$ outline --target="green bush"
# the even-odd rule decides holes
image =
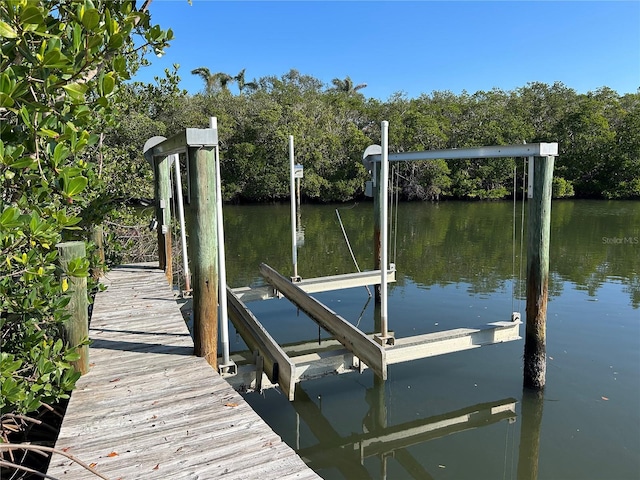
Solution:
[[[60,280],[55,244],[63,240],[86,238],[81,226],[98,221],[104,210],[96,208],[104,203],[101,193],[105,190],[99,177],[102,166],[92,161],[102,128],[113,123],[118,87],[141,63],[140,53],[150,48],[159,53],[171,38],[171,33],[151,25],[148,13],[136,10],[136,2],[121,0],[102,1],[15,0],[0,2],[0,35],[2,39],[0,62],[0,261],[1,390],[1,413],[28,413],[67,396],[79,376],[70,364],[77,356],[75,345],[64,345],[61,332],[68,298],[66,280]],[[70,275],[88,275],[88,260],[73,261]],[[134,35],[142,38],[134,44]]]

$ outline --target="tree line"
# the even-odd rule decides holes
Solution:
[[[548,84],[533,82],[511,91],[497,89],[457,94],[447,91],[436,91],[413,98],[398,92],[385,101],[364,96],[366,84],[356,85],[350,78],[334,79],[330,86],[311,76],[292,70],[281,76],[267,76],[246,82],[244,69],[236,76],[199,67],[190,73],[203,79],[203,91],[194,95],[178,89],[178,68],[168,72],[153,85],[128,84],[121,94],[129,100],[120,125],[106,134],[105,147],[109,149],[133,148],[130,166],[118,164],[134,172],[144,163],[139,148],[149,136],[160,133],[169,136],[186,127],[206,127],[210,116],[217,116],[221,147],[223,194],[226,201],[239,202],[282,201],[289,196],[287,138],[294,134],[296,147],[296,161],[304,165],[305,177],[302,183],[302,195],[306,200],[323,202],[346,201],[363,196],[365,183],[370,178],[362,163],[362,154],[367,146],[380,143],[380,120],[390,120],[390,152],[397,152],[543,142],[559,142],[559,154],[555,167],[554,192],[555,197],[640,198],[640,92],[620,94],[606,87],[587,93],[579,93],[561,83]],[[523,169],[519,159],[490,159],[486,160],[441,160],[398,164],[400,194],[405,199],[498,199],[507,197],[513,192],[514,174],[521,180]],[[134,139],[132,130],[143,134]],[[125,189],[127,180],[119,183]]]

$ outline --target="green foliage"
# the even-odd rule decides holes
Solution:
[[[555,177],[554,175],[552,186],[552,198],[560,198],[573,197],[575,194],[573,184],[562,177]]]
[[[78,377],[69,364],[75,357],[75,345],[64,345],[61,339],[61,326],[65,319],[64,308],[68,302],[66,281],[59,280],[55,245],[62,240],[83,237],[83,222],[96,220],[103,212],[92,211],[102,190],[99,174],[102,165],[95,161],[100,137],[96,132],[115,121],[114,114],[118,88],[144,61],[141,54],[150,49],[159,54],[171,38],[171,33],[151,25],[148,13],[136,10],[134,1],[112,1],[13,0],[0,3],[2,46],[0,61],[0,252],[0,320],[2,328],[2,413],[13,411],[24,413],[37,409],[43,403],[52,403],[66,396]],[[88,259],[78,259],[71,262],[67,275],[86,276],[89,270]]]

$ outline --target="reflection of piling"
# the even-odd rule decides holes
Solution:
[[[526,333],[524,355],[524,386],[528,388],[540,389],[544,388],[546,373],[546,324],[548,292],[550,227],[552,182],[554,162],[554,157],[535,157],[535,163],[530,170],[533,174],[532,196],[529,197],[528,227],[527,268]],[[534,160],[531,156],[529,162]]]
[[[542,390],[537,390],[524,388],[522,397],[521,424],[517,477],[518,480],[537,480],[539,455],[541,424],[543,413],[543,408],[544,394]]]

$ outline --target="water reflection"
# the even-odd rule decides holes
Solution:
[[[522,395],[521,415],[522,417],[521,426],[517,476],[518,480],[538,480],[538,469],[540,445],[540,436],[543,412],[544,392],[524,388]]]
[[[405,203],[398,207],[397,236],[391,239],[393,253],[390,259],[398,268],[398,286],[402,287],[405,278],[424,288],[460,283],[468,284],[469,294],[491,294],[511,287],[511,281],[515,278],[514,293],[521,298],[525,294],[519,275],[522,259],[520,253],[520,218],[516,218],[516,239],[513,243],[513,206],[510,202],[480,203],[449,202],[441,204]],[[640,307],[640,202],[558,201],[553,203],[550,261],[550,278],[549,293],[551,298],[561,295],[567,283],[595,297],[605,283],[611,281],[623,284],[635,309]],[[264,283],[258,272],[259,263],[264,262],[286,275],[291,269],[289,209],[288,205],[225,207],[225,233],[227,237],[227,271],[229,284],[234,287]],[[304,230],[305,241],[298,253],[298,272],[305,278],[353,272],[354,266],[333,206],[303,205],[300,210],[299,230]],[[341,210],[341,220],[361,269],[373,269],[373,212],[370,202]]]
[[[389,463],[394,462],[403,469],[402,478],[427,479],[435,478],[410,451],[410,447],[468,430],[480,428],[503,421],[510,423],[516,422],[516,399],[510,398],[482,403],[397,425],[388,425],[384,382],[376,379],[372,388],[365,389],[365,400],[369,407],[362,421],[362,433],[341,436],[322,412],[320,397],[317,404],[308,395],[300,384],[296,387],[296,400],[291,404],[298,415],[307,425],[318,442],[312,446],[298,449],[299,455],[316,471],[335,467],[346,479],[388,478]],[[537,449],[527,449],[526,461],[518,465],[525,471],[535,463],[537,472]],[[539,434],[541,415],[528,417],[527,428]],[[372,474],[365,466],[365,461],[372,457],[377,459],[380,471]],[[521,450],[532,444],[530,438],[536,437],[524,433],[521,437]],[[525,480],[538,477],[531,474],[517,478]]]
[[[329,377],[304,383],[293,405],[275,391],[246,399],[290,445],[295,446],[325,479],[408,478],[506,478],[515,479],[597,478],[638,479],[640,375],[640,263],[639,246],[631,241],[640,235],[640,202],[553,202],[549,289],[547,399],[543,414],[543,398],[522,390],[522,343],[514,342],[395,366],[385,387],[373,384],[373,376],[366,373]],[[467,327],[509,318],[513,291],[517,300],[523,299],[518,280],[519,230],[513,267],[512,204],[487,203],[404,204],[399,207],[397,249],[398,282],[390,286],[390,326],[398,338],[460,327]],[[231,287],[262,284],[257,267],[264,261],[285,275],[290,271],[289,209],[287,205],[226,208],[229,280]],[[335,215],[335,207],[303,205],[301,217],[306,240],[298,255],[298,270],[303,278],[353,272],[354,267]],[[317,336],[317,326],[279,301],[256,304],[258,318],[280,343],[297,342]],[[369,270],[373,265],[371,204],[361,204],[340,214],[360,268]],[[378,317],[363,288],[323,295],[319,299],[364,331],[375,331]],[[505,399],[504,417],[492,423],[486,409],[492,399]],[[480,420],[475,430],[457,430],[453,416]],[[438,421],[452,422],[451,431],[425,426]],[[514,396],[518,398],[517,419],[509,405]]]

